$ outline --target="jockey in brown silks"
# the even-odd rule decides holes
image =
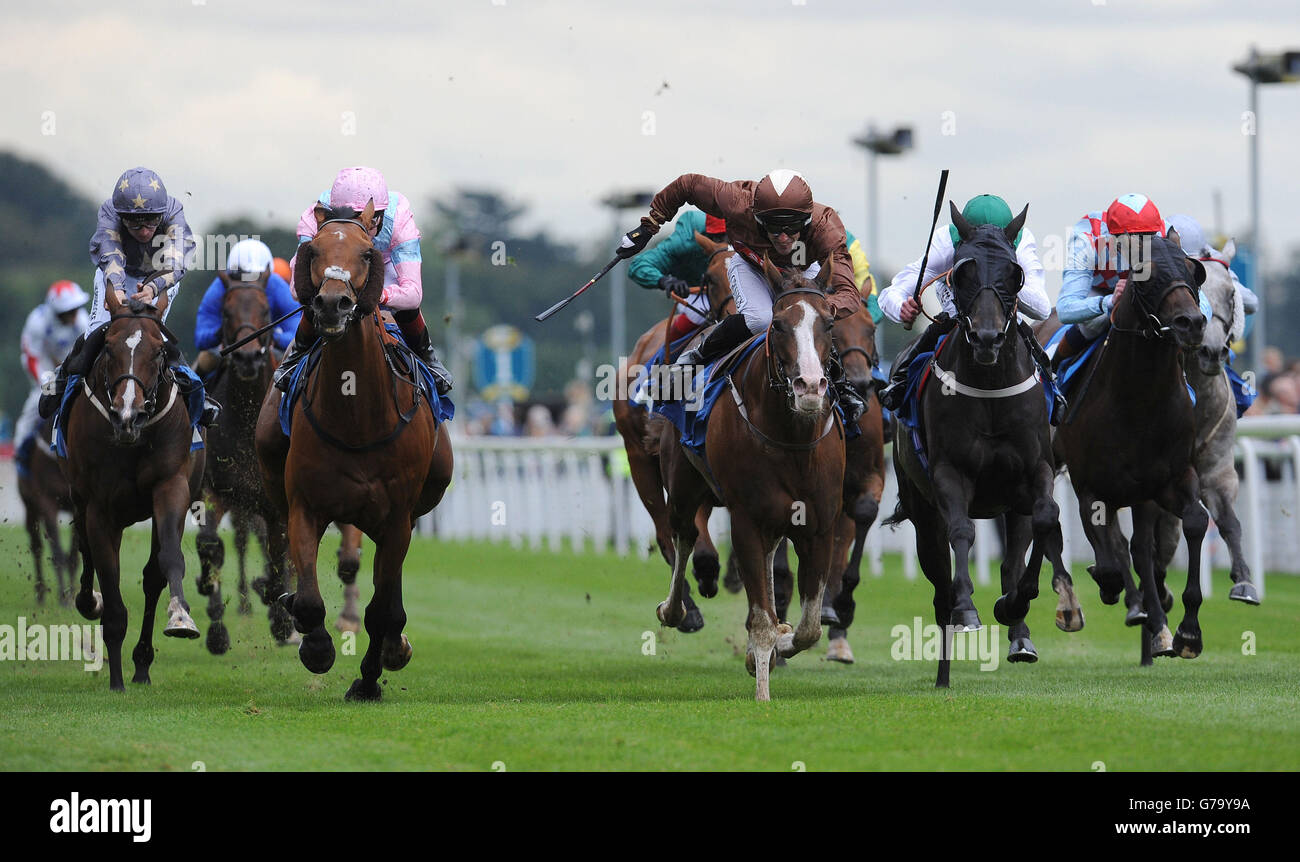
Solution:
[[[836,211],[814,201],[810,187],[798,172],[779,168],[758,181],[727,182],[699,174],[683,174],[654,197],[649,215],[642,218],[640,226],[624,236],[617,253],[620,258],[630,258],[642,251],[660,226],[671,220],[682,205],[689,204],[726,222],[728,236],[737,254],[728,260],[728,278],[738,311],[714,327],[700,346],[682,354],[676,365],[696,365],[714,361],[771,325],[774,296],[762,269],[765,255],[779,267],[796,270],[808,278],[815,276],[828,256],[832,270],[828,300],[836,320],[855,314],[862,302],[854,278],[853,263],[846,244],[846,232]],[[855,422],[866,407],[861,397],[846,380],[838,357],[832,353],[827,372],[849,423]]]

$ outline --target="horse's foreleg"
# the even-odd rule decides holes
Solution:
[[[361,616],[359,610],[359,587],[356,581],[361,559],[361,530],[353,525],[338,524],[341,535],[338,553],[337,575],[344,586],[344,603],[334,625],[341,632],[358,632],[361,625]]]
[[[683,476],[683,481],[676,486],[674,493],[688,499],[680,499],[676,496],[670,496],[668,503],[668,519],[671,541],[671,574],[668,597],[656,608],[656,614],[662,625],[679,628],[687,624],[691,610],[699,618],[699,609],[688,606],[689,594],[685,573],[688,557],[698,537],[695,516],[699,506],[693,504],[699,490],[692,486],[690,476]],[[689,631],[696,631],[703,624],[700,617],[698,626],[688,626]],[[682,465],[686,469],[693,469],[686,465]]]
[[[205,501],[204,515],[195,540],[196,549],[200,564],[200,570],[196,585],[199,595],[210,596],[219,586],[221,569],[224,564],[224,543],[218,534],[218,527],[225,513],[225,508],[213,497]]]
[[[698,537],[694,544],[692,559],[692,568],[702,598],[712,598],[717,595],[719,574],[721,569],[719,555],[708,530],[708,521],[712,511],[712,505],[705,504],[700,506],[695,518]]]
[[[1242,529],[1233,504],[1237,494],[1237,476],[1230,464],[1225,469],[1203,479],[1201,485],[1202,496],[1218,528],[1219,533],[1228,547],[1231,559],[1231,578],[1233,585],[1228,598],[1256,606],[1261,602],[1242,548]]]
[[[1153,656],[1175,655],[1172,648],[1172,636],[1167,627],[1165,613],[1161,605],[1154,570],[1154,532],[1159,511],[1155,503],[1145,502],[1132,507],[1133,521],[1133,537],[1130,544],[1134,564],[1140,577],[1143,605],[1147,616],[1142,636],[1141,665],[1151,666]]]
[[[284,645],[296,637],[291,616],[285,604],[278,599],[288,588],[288,546],[286,528],[283,516],[273,508],[268,508],[264,513],[265,530],[264,541],[264,552],[267,575],[261,579],[263,598],[267,602],[271,633],[277,644]],[[253,588],[258,589],[256,580]]]
[[[789,561],[789,542],[783,538],[778,545],[769,572],[770,586],[779,623],[787,623],[789,607],[793,597],[794,589],[794,576]]]
[[[151,537],[151,553],[143,571],[143,588],[145,600],[139,641],[133,651],[132,657],[135,668],[133,683],[150,684],[149,670],[155,655],[152,640],[154,624],[159,598],[166,581],[158,561],[159,541],[158,529],[155,524]]]
[[[746,668],[756,680],[755,699],[759,701],[770,701],[770,675],[771,661],[779,635],[791,631],[787,625],[779,625],[772,593],[771,576],[773,561],[779,541],[776,537],[764,537],[744,512],[732,510],[732,540],[750,609],[746,621],[748,636],[746,655]]]
[[[954,627],[954,631],[973,631],[981,628],[982,624],[973,603],[973,587],[969,572],[969,556],[975,537],[975,526],[968,513],[973,490],[971,481],[945,461],[934,464],[934,490],[939,509],[943,512],[948,529],[947,539],[953,550],[955,563],[953,574],[951,615],[948,624]]]
[[[803,533],[796,534],[791,540],[795,546],[798,559],[798,586],[801,604],[801,614],[799,623],[793,633],[780,635],[777,645],[778,653],[787,658],[814,645],[821,638],[821,606],[827,583],[830,577],[835,546],[831,530],[810,537]]]
[[[994,617],[1008,629],[1008,660],[1012,662],[1037,662],[1038,656],[1029,636],[1029,630],[1025,620],[1031,598],[1030,592],[1037,593],[1037,579],[1035,575],[1031,585],[1025,576],[1031,567],[1036,572],[1041,563],[1041,549],[1035,547],[1029,566],[1024,562],[1026,551],[1035,538],[1031,517],[1009,512],[1005,515],[1004,558],[1000,571],[1003,595],[994,603]]]
[[[29,540],[29,546],[34,565],[35,587],[36,600],[38,604],[43,604],[48,590],[44,578],[44,550],[42,546],[40,516],[35,505],[28,505],[26,512],[25,524]]]
[[[95,561],[95,571],[98,575],[102,599],[99,593],[93,594],[101,612],[105,652],[108,659],[110,674],[110,690],[124,691],[121,652],[127,625],[127,611],[120,592],[119,554],[122,530],[113,527],[108,518],[102,515],[95,506],[86,510],[86,533],[88,548]],[[83,570],[82,591],[78,598],[78,608],[82,609],[88,590],[89,575]],[[91,616],[82,610],[83,614],[89,618],[98,618],[100,613]]]
[[[307,669],[318,674],[327,672],[334,662],[335,652],[332,640],[324,625],[325,610],[317,579],[317,560],[319,545],[326,523],[320,520],[303,505],[296,501],[291,505],[288,520],[288,537],[290,557],[297,575],[297,590],[285,599],[287,608],[292,616],[294,627],[305,636],[299,646],[299,658]]]
[[[1129,553],[1117,520],[1117,512],[1085,490],[1076,487],[1079,515],[1087,538],[1094,552],[1095,564],[1087,569],[1098,585],[1100,599],[1104,605],[1115,605],[1131,578],[1128,571]]]
[[[917,558],[923,572],[933,587],[933,604],[936,623],[943,632],[941,656],[938,667],[935,686],[940,689],[950,687],[951,640],[949,622],[952,615],[952,573],[949,551],[940,514],[923,496],[900,476],[900,493],[908,518],[914,524]]]
[[[75,599],[75,606],[85,619],[96,620],[101,618],[103,606],[102,596],[100,592],[94,590],[95,570],[89,536],[88,519],[88,510],[83,506],[74,507],[73,534],[73,541],[80,549],[82,561],[82,570],[80,580],[80,589]]]
[[[234,519],[234,538],[239,574],[237,589],[239,597],[238,612],[242,615],[247,615],[251,613],[251,603],[248,596],[247,565],[246,557],[250,524],[256,518],[245,510],[239,512]],[[265,542],[263,538],[262,546],[265,553]]]
[[[158,537],[157,563],[169,588],[170,598],[167,610],[168,619],[163,632],[165,636],[192,639],[200,637],[200,633],[190,614],[190,608],[184,596],[184,558],[181,545],[185,519],[191,501],[188,477],[181,474],[155,486],[153,493],[154,528]]]
[[[402,566],[411,540],[411,529],[408,521],[394,524],[388,532],[377,538],[373,567],[374,593],[365,611],[364,622],[369,639],[369,645],[360,665],[361,677],[355,680],[344,697],[348,701],[376,701],[382,697],[378,679],[384,669],[395,671],[404,668],[411,658],[413,650],[403,630],[407,619],[402,600]]]
[[[1186,585],[1182,595],[1184,615],[1173,638],[1171,653],[1188,659],[1198,657],[1203,648],[1202,634],[1199,624],[1198,614],[1202,599],[1200,575],[1201,548],[1208,525],[1209,513],[1200,500],[1197,476],[1190,466],[1179,487],[1183,496],[1181,514],[1184,535],[1188,550],[1188,568]],[[1171,493],[1160,503],[1167,508],[1177,504]]]

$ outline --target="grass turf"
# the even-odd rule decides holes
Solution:
[[[70,661],[0,661],[0,770],[191,770],[200,760],[207,770],[780,770],[1092,770],[1211,770],[1300,769],[1300,693],[1297,678],[1300,578],[1270,577],[1266,601],[1258,609],[1227,601],[1227,578],[1221,571],[1201,614],[1206,653],[1194,660],[1157,659],[1154,668],[1138,668],[1138,630],[1123,627],[1121,606],[1103,607],[1087,574],[1075,574],[1088,625],[1080,634],[1063,634],[1052,624],[1055,600],[1046,578],[1029,620],[1041,659],[1036,665],[1005,663],[1005,629],[996,643],[1000,665],[983,673],[975,661],[954,662],[951,690],[935,691],[933,662],[893,660],[891,628],[932,614],[929,583],[904,579],[897,560],[888,558],[883,578],[864,577],[851,639],[858,661],[851,667],[824,661],[825,640],[773,673],[772,702],[758,705],[743,664],[744,598],[724,593],[701,604],[707,625],[690,636],[659,628],[653,610],[666,593],[666,566],[603,554],[530,552],[501,545],[414,541],[405,570],[405,602],[415,658],[402,672],[385,673],[382,704],[348,704],[342,696],[358,673],[367,635],[358,634],[353,656],[332,626],[343,592],[333,573],[334,536],[321,545],[322,581],[338,656],[332,671],[317,678],[300,665],[294,649],[272,644],[260,602],[250,617],[226,608],[233,646],[223,657],[210,656],[200,641],[165,639],[157,622],[151,688],[129,683],[143,600],[138,574],[123,580],[130,618],[123,654],[127,693],[109,692],[106,670],[89,674]],[[0,625],[84,623],[72,609],[34,605],[30,562],[21,530],[0,529]],[[187,597],[202,632],[207,630],[205,602],[193,588],[196,561],[191,533],[186,537]],[[123,542],[124,570],[138,573],[147,554],[147,532],[129,530]],[[976,587],[976,604],[989,625],[996,589]],[[226,598],[233,592],[233,550],[227,535]],[[367,541],[361,580],[368,601],[371,547]],[[1243,655],[1244,632],[1254,632],[1255,655]]]

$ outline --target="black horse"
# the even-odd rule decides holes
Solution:
[[[933,587],[936,624],[947,627],[935,686],[949,686],[951,633],[978,630],[982,624],[973,603],[968,557],[976,533],[972,519],[1006,515],[1005,556],[1001,569],[1003,594],[993,612],[1009,629],[1009,660],[1034,662],[1038,658],[1024,621],[1031,600],[1037,596],[1039,571],[1044,552],[1054,561],[1056,582],[1068,585],[1069,576],[1059,562],[1062,544],[1058,507],[1053,498],[1054,467],[1046,402],[1035,373],[1033,358],[1017,331],[1016,304],[1023,277],[1013,244],[1027,217],[1027,206],[1004,230],[991,225],[973,226],[951,205],[952,217],[961,239],[951,277],[958,319],[941,354],[931,364],[932,379],[921,394],[918,408],[929,471],[925,469],[902,421],[895,424],[894,466],[899,485],[899,508],[886,524],[908,519],[915,525],[918,559]],[[950,544],[957,562],[955,579],[948,557]],[[1033,551],[1027,565],[1024,556],[1032,541]]]

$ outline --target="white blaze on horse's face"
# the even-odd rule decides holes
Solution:
[[[119,412],[123,424],[129,424],[134,412],[134,407],[136,384],[134,379],[127,379],[122,398],[122,405]],[[135,351],[142,339],[142,329],[137,329],[125,342],[131,352],[128,368],[130,373],[134,373],[135,367],[134,361]]]
[[[823,408],[823,402],[828,389],[828,382],[816,348],[815,327],[819,321],[819,316],[808,302],[800,300],[797,307],[801,309],[802,315],[794,329],[796,352],[796,377],[791,381],[795,394],[795,410],[801,413],[820,414]]]

